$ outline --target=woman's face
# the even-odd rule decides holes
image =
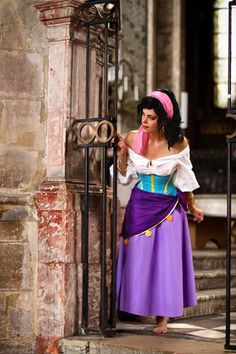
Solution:
[[[148,132],[149,133],[153,132],[157,132],[157,127],[158,117],[154,110],[152,109],[145,109],[144,107],[142,114],[142,125],[144,132]]]

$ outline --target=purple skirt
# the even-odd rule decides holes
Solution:
[[[183,308],[197,305],[195,282],[187,216],[181,205],[178,205],[172,214],[172,220],[165,220],[160,225],[153,229],[151,237],[147,237],[145,233],[139,236],[131,237],[127,245],[124,244],[122,236],[120,239],[120,245],[118,254],[117,271],[117,308],[122,311],[143,316],[158,316],[177,317],[183,315]]]

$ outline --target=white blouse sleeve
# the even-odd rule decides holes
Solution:
[[[123,185],[127,185],[134,179],[138,179],[138,176],[135,167],[129,157],[127,163],[127,169],[126,174],[124,177],[118,170],[117,176],[117,180],[119,184]],[[113,164],[110,168],[110,173],[113,178]]]
[[[190,160],[190,153],[189,149],[186,149],[186,151],[178,160],[177,169],[174,181],[174,184],[180,191],[185,192],[190,192],[200,187],[198,183],[195,175],[192,169],[192,164]]]

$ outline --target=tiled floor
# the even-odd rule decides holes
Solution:
[[[175,319],[170,321],[168,325],[169,330],[167,336],[181,338],[198,340],[205,341],[213,341],[217,343],[225,343],[225,314],[220,313],[218,314],[201,316],[190,318]],[[146,334],[152,334],[152,329],[155,323],[151,324],[149,320],[148,323],[138,322],[119,321],[117,324],[117,329],[119,333]],[[230,345],[236,345],[236,312],[231,312],[231,323],[230,330],[231,336]]]

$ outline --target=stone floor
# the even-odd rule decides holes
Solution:
[[[177,319],[171,320],[168,325],[169,331],[167,335],[170,338],[178,338],[191,339],[211,342],[214,341],[214,343],[225,343],[225,313],[218,313],[220,314],[208,315],[203,315],[191,318],[187,318]],[[141,334],[139,335],[145,334],[152,335],[153,324],[149,323],[134,322],[122,321],[117,322],[117,333]],[[230,328],[231,336],[230,344],[236,345],[236,312],[231,312],[231,324]]]
[[[31,343],[26,343],[20,340],[15,339],[13,340],[0,339],[0,354],[34,354],[34,345]]]
[[[156,335],[152,333],[153,324],[150,320],[145,323],[138,321],[118,321],[117,326],[117,334],[114,338],[82,337],[73,337],[62,340],[64,343],[65,352],[63,349],[62,353],[84,353],[84,348],[88,342],[91,349],[90,353],[108,354],[127,353],[139,353],[143,354],[152,353],[165,353],[197,354],[199,353],[210,354],[235,353],[236,351],[228,351],[224,350],[225,338],[225,313],[219,313],[211,315],[205,315],[189,318],[174,319],[169,322],[169,332],[165,335]],[[32,349],[24,350],[21,345],[11,347],[4,341],[0,341],[0,354],[29,354],[33,353]],[[231,337],[230,344],[236,347],[236,312],[231,312]]]

